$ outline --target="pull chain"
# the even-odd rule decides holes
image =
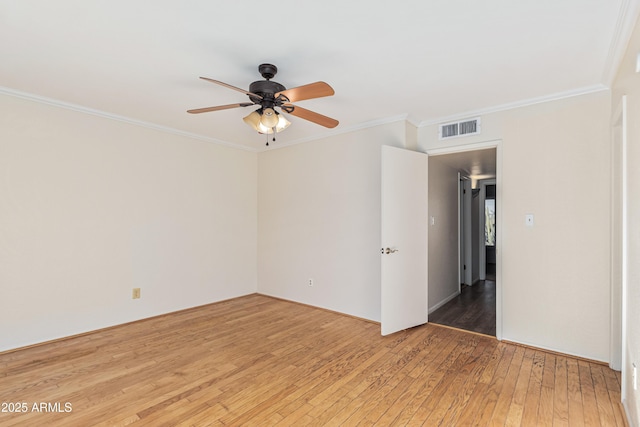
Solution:
[[[275,142],[276,140],[275,136],[276,132],[276,127],[273,127],[272,131],[274,136],[273,135],[272,141]],[[269,136],[267,132],[266,137],[266,146],[269,146]]]

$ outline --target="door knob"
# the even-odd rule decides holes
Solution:
[[[389,248],[388,247],[386,248],[381,249],[381,253],[384,254],[389,254],[394,253],[398,251],[398,249],[393,248],[395,249]]]

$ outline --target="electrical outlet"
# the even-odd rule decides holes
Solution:
[[[132,299],[139,299],[141,295],[140,292],[140,288],[133,288],[132,295]]]
[[[314,279],[310,278],[308,280],[308,286],[310,287],[314,286],[313,280]]]

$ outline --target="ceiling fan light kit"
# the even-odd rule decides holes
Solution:
[[[271,113],[264,112],[259,109],[251,113],[243,118],[244,122],[253,129],[262,134],[271,134],[275,132],[278,133],[286,129],[291,123],[282,115],[271,109]]]
[[[340,123],[336,120],[331,118],[297,106],[291,103],[303,100],[331,96],[335,93],[331,86],[324,82],[317,82],[289,89],[281,84],[270,80],[277,74],[277,66],[270,64],[262,64],[257,68],[265,80],[255,81],[249,87],[249,91],[215,80],[204,77],[199,78],[243,93],[248,96],[251,102],[232,104],[188,110],[187,112],[193,114],[257,105],[261,107],[243,118],[244,122],[259,133],[268,135],[283,131],[292,124],[275,108],[279,108],[282,112],[296,116],[328,128],[334,128]]]

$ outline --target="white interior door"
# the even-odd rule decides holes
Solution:
[[[422,153],[386,146],[382,146],[382,204],[381,297],[381,334],[386,335],[415,326],[426,323],[428,319],[428,302],[427,298],[428,282],[427,236],[428,212],[427,208],[428,192],[428,156]]]

